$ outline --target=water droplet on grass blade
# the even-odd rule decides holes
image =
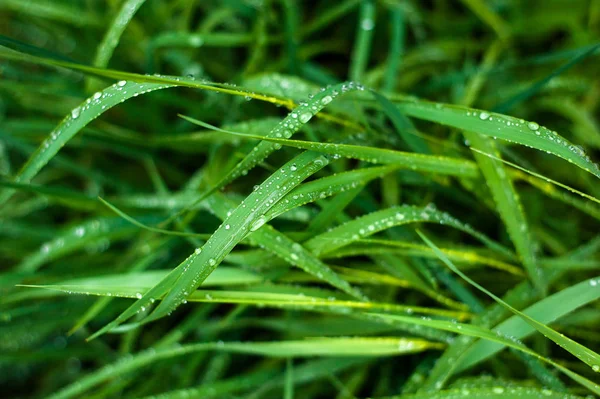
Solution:
[[[80,107],[75,107],[71,112],[71,116],[73,119],[77,119],[79,117],[80,113]]]
[[[311,113],[305,112],[307,113],[303,113],[300,117],[300,122],[305,123],[306,123],[311,119],[313,115]]]
[[[250,227],[250,231],[256,231],[266,223],[266,219],[264,215],[262,216],[261,216],[252,223]]]

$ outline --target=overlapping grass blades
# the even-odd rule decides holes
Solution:
[[[306,397],[491,398],[577,398],[600,393],[596,380],[598,364],[598,222],[597,114],[596,55],[597,6],[583,0],[552,2],[545,7],[468,0],[458,4],[346,0],[339,2],[152,2],[125,0],[105,4],[8,0],[0,3],[4,37],[0,35],[0,314],[0,389],[10,397],[246,397],[254,399]],[[430,240],[425,246],[415,229],[422,229]]]

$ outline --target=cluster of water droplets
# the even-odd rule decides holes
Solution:
[[[484,111],[468,111],[466,116],[472,116],[484,121],[495,121],[508,127],[518,129],[520,133],[529,132],[533,133],[538,137],[545,140],[545,143],[542,148],[536,145],[531,145],[516,141],[504,132],[504,126],[497,126],[498,132],[496,136],[510,142],[516,143],[540,150],[546,148],[546,153],[556,155],[574,164],[574,161],[566,155],[560,150],[567,150],[574,156],[584,161],[586,165],[578,165],[591,172],[600,175],[600,167],[592,161],[581,146],[574,145],[556,132],[546,128],[533,121],[527,121],[504,115],[494,114]],[[535,143],[540,144],[544,143],[539,141]],[[528,130],[521,130],[526,127]]]

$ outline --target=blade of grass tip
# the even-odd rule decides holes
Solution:
[[[358,27],[354,47],[352,53],[349,74],[350,80],[359,81],[362,79],[368,63],[371,46],[375,25],[376,8],[374,0],[363,0],[359,8],[358,23]]]
[[[389,4],[388,7],[390,15],[390,33],[391,39],[390,39],[387,62],[382,88],[383,92],[394,92],[399,68],[404,51],[405,31],[405,23],[404,12],[401,6],[397,4]]]
[[[237,207],[201,248],[197,248],[194,252],[160,283],[133,304],[116,319],[91,336],[92,339],[108,331],[138,312],[143,307],[149,306],[152,301],[166,295],[154,311],[142,321],[149,322],[167,315],[180,305],[206,278],[232,249],[238,243],[249,233],[259,229],[266,221],[264,214],[277,201],[308,177],[327,165],[328,159],[311,152],[304,152],[287,163],[268,178]]]
[[[502,306],[516,315],[533,328],[560,346],[591,367],[593,371],[600,372],[600,355],[588,348],[578,343],[559,333],[542,323],[519,311],[511,306],[500,298],[496,296],[461,272],[422,232],[418,231],[417,232],[424,242],[432,248],[436,253],[441,261],[448,266],[451,270],[473,286],[493,299]],[[600,278],[589,280],[594,286],[599,285]]]
[[[371,89],[371,92],[385,113],[392,122],[396,130],[406,144],[409,149],[416,153],[431,154],[431,152],[427,144],[418,133],[415,127],[410,120],[399,111],[394,103],[393,103],[384,96]]]
[[[17,183],[27,183],[58,153],[60,149],[84,127],[109,109],[133,97],[153,91],[173,86],[166,84],[128,82],[122,80],[93,95],[69,113],[50,134],[30,157],[13,179]],[[0,195],[0,205],[6,202],[15,191],[10,189],[3,191]]]
[[[364,238],[392,227],[416,222],[433,223],[449,226],[469,234],[483,243],[490,248],[513,258],[512,253],[505,248],[463,223],[444,212],[436,210],[433,206],[420,207],[404,205],[378,211],[362,216],[330,230],[305,242],[305,246],[317,255],[329,253]]]

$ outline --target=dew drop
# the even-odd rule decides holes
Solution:
[[[307,112],[302,114],[301,114],[300,118],[300,122],[302,123],[306,123],[312,118],[312,114]]]
[[[323,105],[327,105],[328,104],[332,101],[332,97],[330,96],[326,96],[322,98],[321,102]]]
[[[73,119],[77,119],[79,117],[80,113],[80,107],[75,107],[71,112],[71,116]]]
[[[212,258],[211,257],[208,261],[208,262],[210,266],[214,266],[216,263],[216,261]]]
[[[264,215],[262,216],[261,216],[252,223],[250,227],[250,231],[256,231],[266,223],[266,219]]]
[[[529,122],[527,125],[530,130],[535,131],[539,129],[539,124],[538,124],[535,122]]]
[[[117,84],[120,88],[121,87],[125,86],[127,82],[124,80],[119,81]]]
[[[480,119],[483,120],[487,120],[490,116],[490,114],[486,112],[481,112],[479,116]]]
[[[364,30],[369,31],[373,29],[374,27],[374,23],[372,19],[366,18],[361,21],[361,28]]]

